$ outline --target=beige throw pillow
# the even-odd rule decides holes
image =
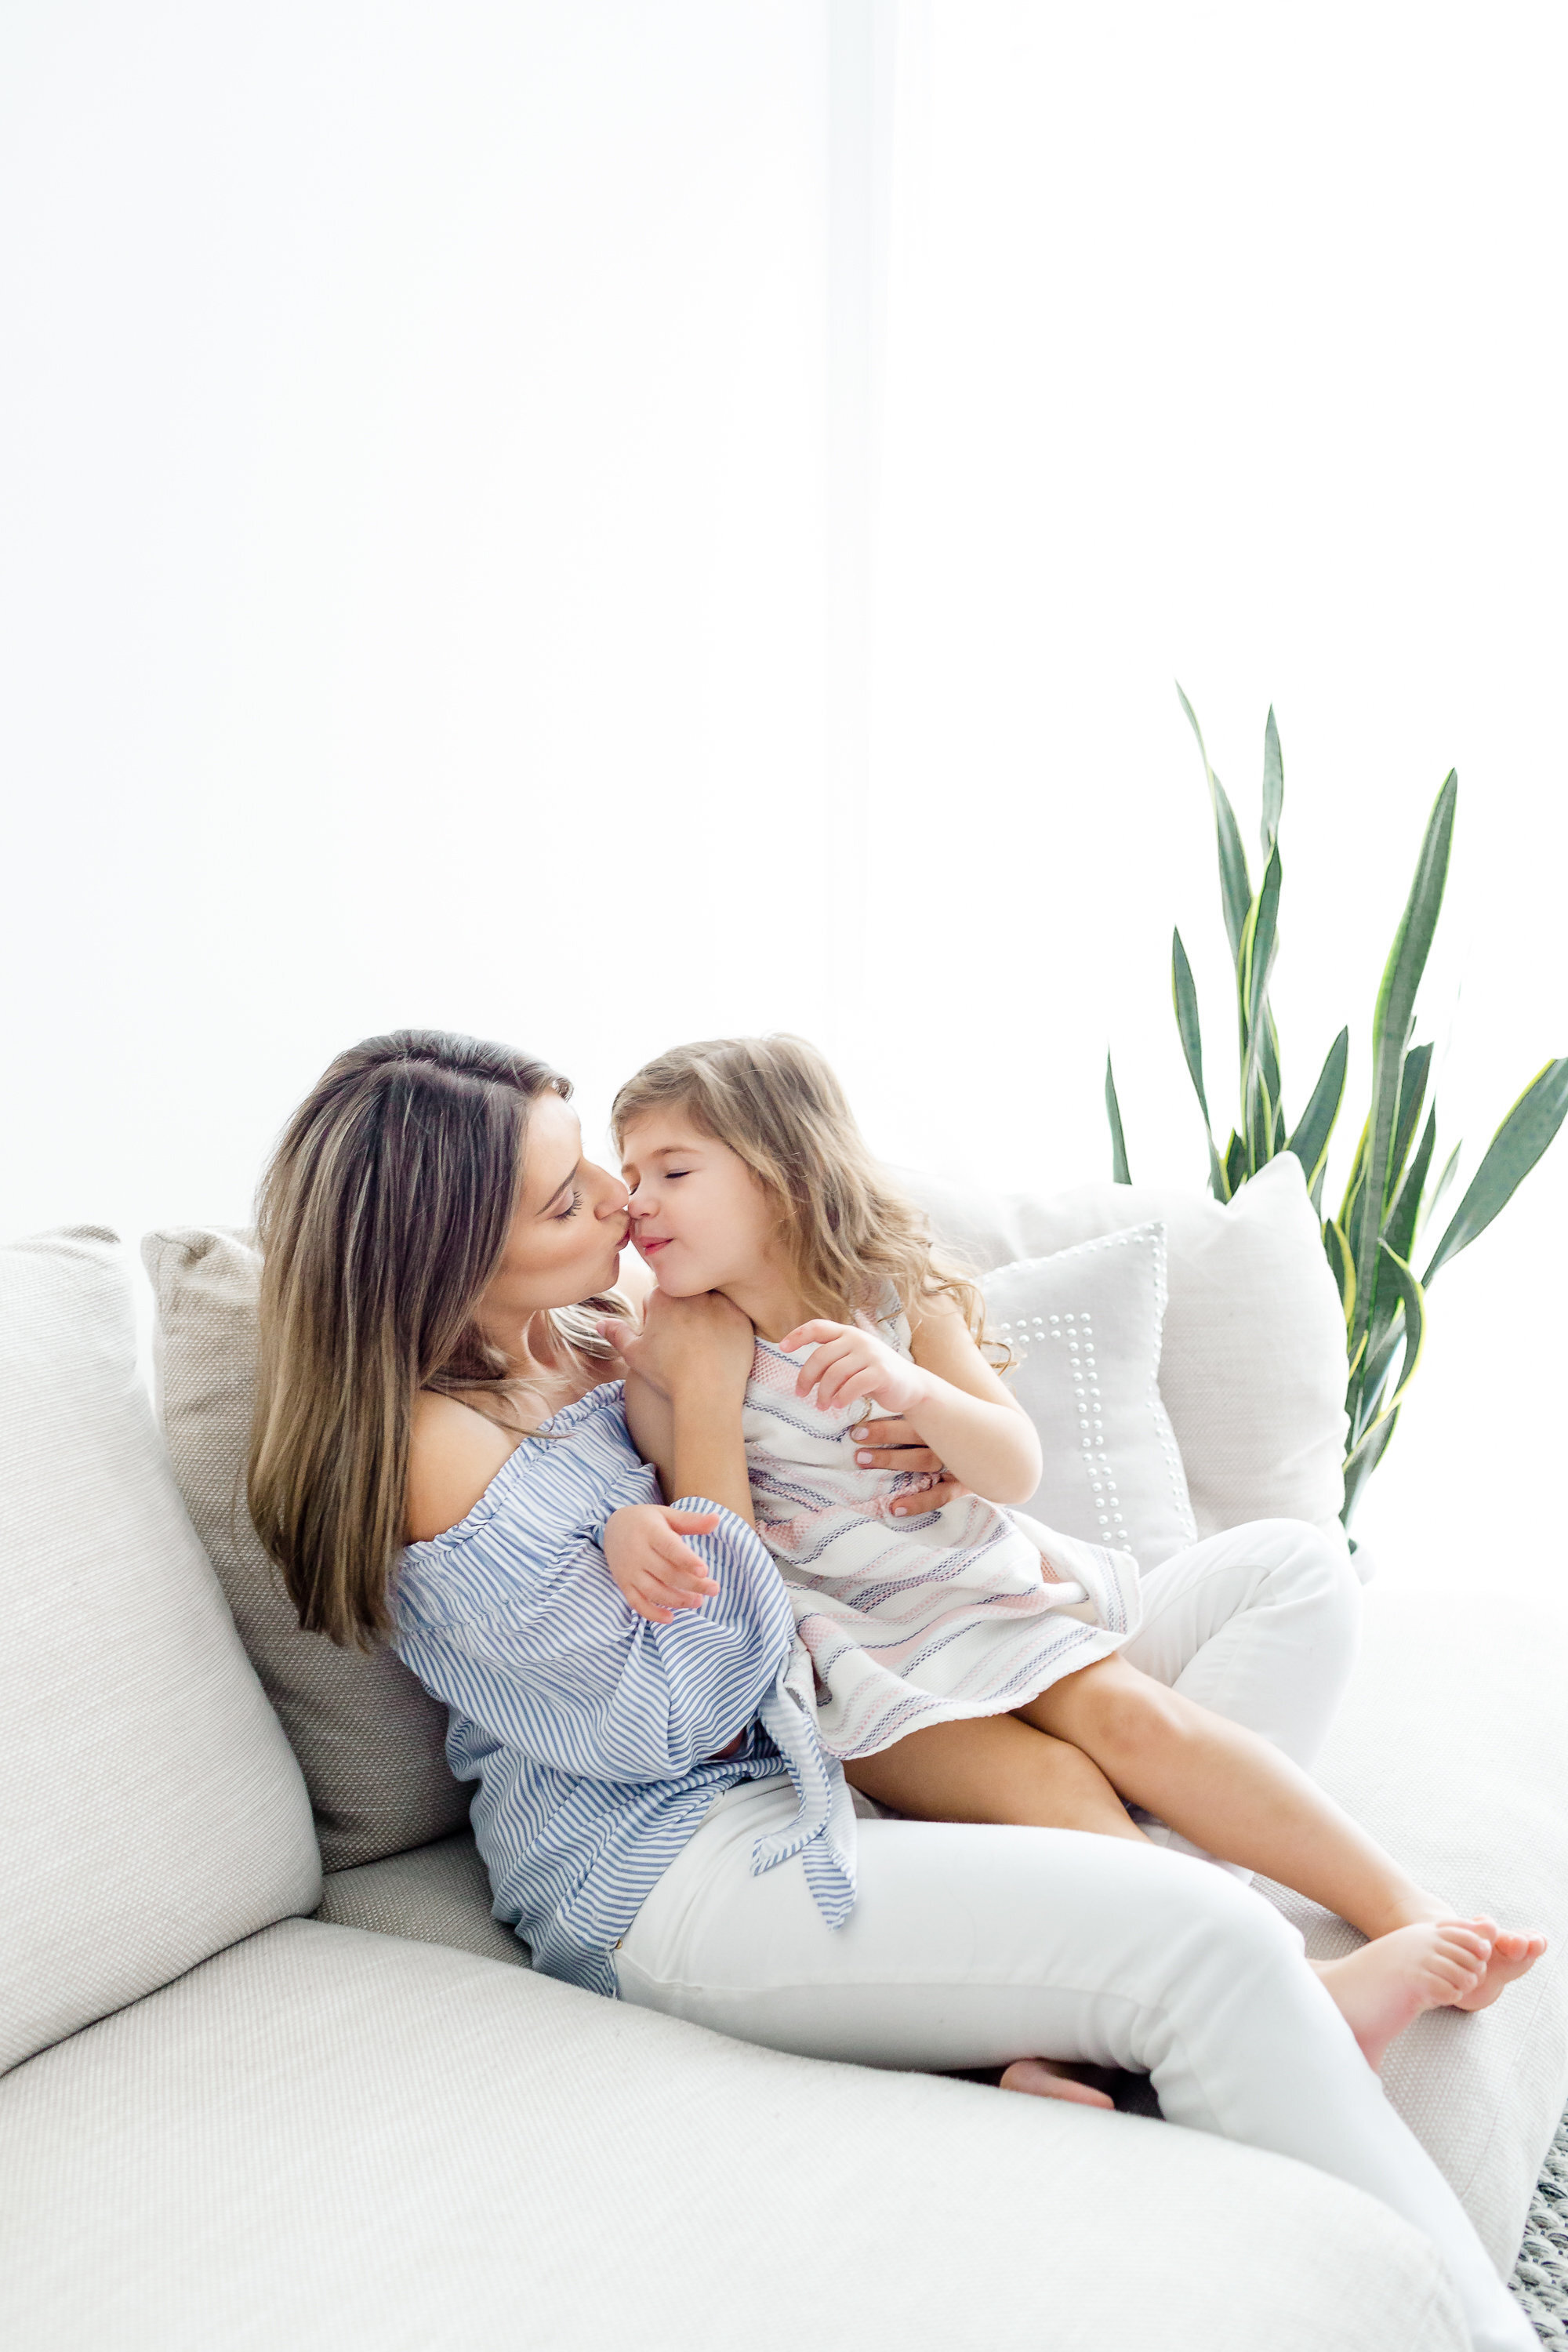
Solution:
[[[384,1645],[366,1654],[342,1649],[320,1634],[302,1632],[278,1570],[263,1550],[245,1508],[244,1480],[255,1384],[256,1309],[260,1255],[245,1237],[219,1228],[186,1228],[152,1233],[141,1252],[157,1296],[161,1406],[170,1460],[189,1515],[222,1583],[246,1648],[291,1741],[310,1793],[323,1861],[330,1871],[366,1864],[446,1835],[467,1822],[472,1790],[454,1780],[445,1761],[446,1711]]]

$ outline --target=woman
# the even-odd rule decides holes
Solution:
[[[410,1031],[361,1045],[335,1061],[289,1125],[263,1190],[262,1362],[249,1489],[254,1517],[308,1624],[345,1642],[382,1630],[449,1710],[452,1769],[479,1784],[472,1816],[501,1916],[527,1935],[537,1965],[569,1979],[780,2048],[876,2064],[948,2069],[1005,2065],[1012,2086],[1062,2091],[1038,2056],[1148,2071],[1168,2119],[1300,2158],[1368,2190],[1428,2233],[1447,2263],[1479,2352],[1525,2352],[1534,2340],[1438,2172],[1387,2105],[1339,2005],[1280,1915],[1228,1873],[1184,1853],[1073,1831],[878,1819],[815,1746],[808,1693],[791,1686],[792,1612],[750,1519],[739,1410],[752,1356],[751,1326],[722,1299],[660,1300],[627,1356],[670,1400],[676,1513],[628,1444],[605,1318],[628,1222],[624,1184],[584,1160],[566,1083],[541,1064],[475,1041]],[[1342,1565],[1311,1531],[1276,1521],[1197,1547],[1151,1580],[1145,1626],[1126,1654],[1309,1760],[1338,1700],[1353,1645],[1353,1595]],[[672,1576],[719,1589],[662,1625],[633,1613],[613,1585],[598,1539],[612,1513],[666,1549]],[[1500,1973],[1524,1963],[1522,1937],[1492,1946]],[[906,1446],[903,1467],[942,1466]]]

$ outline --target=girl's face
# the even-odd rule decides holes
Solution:
[[[659,1108],[640,1113],[623,1133],[623,1176],[632,1189],[629,1204],[634,1244],[656,1275],[659,1289],[672,1297],[754,1286],[760,1278],[787,1273],[787,1257],[781,1242],[778,1206],[744,1161],[726,1145],[700,1132],[679,1107]]]
[[[579,1119],[565,1102],[548,1090],[531,1104],[527,1119],[523,1189],[509,1234],[502,1263],[482,1297],[476,1318],[486,1338],[510,1355],[529,1318],[543,1309],[571,1305],[612,1287],[629,1232],[625,1187],[616,1177],[582,1158]]]

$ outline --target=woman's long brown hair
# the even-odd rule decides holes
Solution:
[[[264,1263],[260,1287],[258,1383],[247,1480],[249,1509],[260,1540],[281,1570],[303,1626],[360,1647],[389,1628],[388,1580],[404,1537],[413,1403],[422,1388],[477,1396],[505,1422],[513,1381],[505,1360],[484,1341],[474,1321],[478,1304],[500,1263],[521,1188],[529,1106],[547,1089],[567,1098],[571,1084],[543,1063],[498,1045],[434,1031],[406,1030],[367,1040],[336,1058],[290,1120],[262,1182],[257,1215]],[[609,1353],[588,1313],[605,1300],[551,1316],[555,1355],[586,1366]]]

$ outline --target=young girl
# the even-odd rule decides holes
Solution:
[[[623,1087],[612,1113],[638,1251],[669,1297],[721,1292],[748,1316],[758,1336],[743,1423],[755,1527],[780,1568],[815,1680],[819,1733],[856,1789],[903,1814],[929,1820],[1025,1823],[1142,1839],[1130,1806],[1177,1833],[1173,1842],[1287,1884],[1357,1926],[1373,1943],[1325,1969],[1372,2063],[1421,2008],[1484,2006],[1544,1950],[1544,1940],[1450,1916],[1270,1742],[1168,1688],[1117,1654],[1140,1622],[1137,1569],[1129,1557],[1047,1530],[1008,1508],[1034,1493],[1042,1458],[1032,1425],[983,1352],[980,1294],[933,1254],[921,1221],[871,1160],[832,1071],[803,1040],[779,1037],[701,1044],[659,1056]],[[605,1538],[611,1571],[632,1607],[661,1624],[717,1589],[656,1507],[616,1515]],[[867,1425],[877,1412],[903,1418],[967,1493],[929,1507],[930,1471],[904,1472]],[[665,1401],[634,1369],[626,1387],[627,1419],[643,1455],[665,1472],[672,1446]]]

